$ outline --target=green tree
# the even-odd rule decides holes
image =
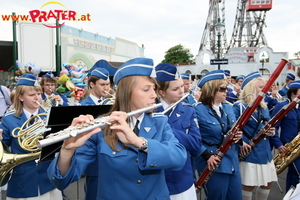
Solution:
[[[299,51],[295,53],[294,52],[294,56],[298,58],[300,57],[300,51]]]
[[[195,62],[194,57],[194,56],[190,51],[190,49],[184,48],[184,46],[180,44],[175,46],[170,48],[170,49],[165,52],[164,61],[163,59],[162,63],[166,63],[175,64],[182,63]]]

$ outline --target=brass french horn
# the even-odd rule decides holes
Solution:
[[[9,180],[13,170],[13,168],[17,166],[22,163],[35,159],[39,157],[41,152],[37,145],[37,140],[43,139],[43,133],[47,131],[45,127],[46,121],[46,117],[43,119],[40,117],[48,115],[46,113],[42,113],[34,116],[28,119],[21,127],[15,128],[12,132],[12,136],[18,139],[18,143],[23,149],[33,153],[23,154],[14,154],[10,153],[8,148],[5,144],[1,142],[0,147],[0,186],[4,186]]]
[[[59,103],[59,102],[52,98],[52,96],[49,96],[43,100],[41,104],[41,108],[42,107],[47,109],[53,107],[57,107]]]
[[[115,102],[115,98],[107,98],[105,99],[98,103],[100,104],[97,105],[113,105]]]

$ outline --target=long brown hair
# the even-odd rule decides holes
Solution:
[[[156,89],[158,86],[156,80],[153,78],[145,76],[128,76],[123,78],[119,81],[115,96],[116,96],[115,102],[112,107],[109,113],[107,114],[109,115],[114,111],[123,111],[127,113],[131,111],[132,106],[131,99],[132,93],[137,83],[138,77],[143,77],[147,79],[156,85]],[[115,130],[111,130],[107,125],[104,130],[104,137],[109,146],[116,151],[121,151],[121,149],[117,149],[116,146],[118,142],[118,138]],[[127,121],[129,121],[128,118]]]
[[[206,105],[212,106],[213,105],[215,96],[218,91],[220,86],[223,84],[227,84],[226,80],[224,79],[215,79],[206,82],[201,89],[201,95],[199,101]]]
[[[15,88],[15,93],[13,102],[13,106],[16,112],[15,112],[14,116],[20,116],[22,114],[23,110],[23,102],[19,100],[19,96],[22,95],[24,95],[25,91],[29,90],[33,90],[37,91],[42,92],[42,90],[41,86],[38,85],[38,86],[19,85]]]

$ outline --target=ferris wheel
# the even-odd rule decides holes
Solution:
[[[264,45],[267,45],[267,41],[262,29],[266,26],[265,22],[266,16],[266,12],[272,8],[272,0],[237,0],[237,6],[235,19],[231,39],[229,45],[228,45],[226,37],[225,10],[225,0],[209,0],[209,10],[208,15],[201,42],[199,50],[203,49],[204,47],[211,50],[215,55],[218,50],[217,39],[217,33],[215,27],[219,19],[224,24],[224,28],[221,32],[221,39],[220,50],[221,58],[230,48],[237,47],[255,47],[257,48]]]

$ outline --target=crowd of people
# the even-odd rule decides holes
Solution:
[[[233,79],[229,70],[215,70],[203,75],[201,79],[193,82],[189,73],[180,73],[175,65],[162,62],[155,67],[151,58],[136,58],[125,62],[112,76],[105,68],[95,68],[89,74],[87,82],[88,87],[84,98],[74,106],[97,105],[104,105],[107,99],[113,99],[110,111],[100,117],[106,117],[107,125],[64,140],[60,150],[52,161],[38,162],[34,159],[20,163],[13,168],[13,172],[8,182],[6,195],[8,200],[19,199],[34,200],[67,199],[63,191],[73,182],[85,177],[85,200],[103,199],[146,200],[160,199],[181,200],[197,200],[195,184],[205,168],[215,171],[203,188],[207,200],[267,200],[273,183],[277,181],[277,176],[272,150],[276,148],[279,153],[288,153],[289,149],[285,145],[293,140],[299,132],[300,111],[297,104],[275,127],[268,128],[263,139],[252,149],[249,143],[277,112],[300,95],[300,81],[295,81],[295,75],[287,73],[286,84],[279,90],[274,83],[242,129],[238,130],[233,138],[233,142],[222,158],[216,156],[220,147],[226,139],[229,132],[237,120],[260,94],[267,81],[258,71],[245,75],[240,75]],[[4,86],[0,86],[0,114],[1,118],[0,131],[2,135],[2,148],[8,148],[11,154],[31,154],[37,151],[25,149],[20,142],[17,131],[25,123],[32,125],[35,121],[31,119],[39,114],[48,112],[42,102],[47,99],[57,102],[51,106],[73,106],[65,96],[57,93],[57,80],[50,72],[39,78],[32,74],[27,73],[20,76],[13,91]],[[287,167],[286,191],[300,183],[300,159],[298,158]],[[89,124],[95,119],[92,115],[74,116],[71,127]],[[160,104],[160,107],[127,117],[128,113]],[[238,160],[241,154],[248,155],[244,160]]]

